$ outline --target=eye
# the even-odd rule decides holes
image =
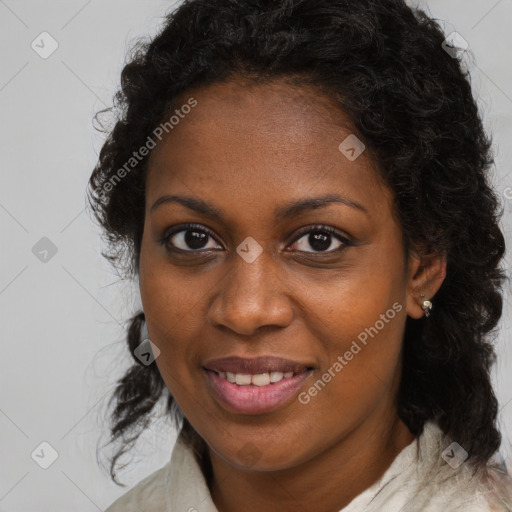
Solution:
[[[323,253],[330,253],[343,250],[348,246],[353,246],[354,244],[350,240],[337,230],[329,226],[318,225],[318,226],[309,227],[301,232],[304,236],[300,236],[300,238],[296,239],[293,245],[298,246],[295,248],[302,252]],[[306,250],[308,245],[314,250],[311,251]],[[333,242],[334,244],[334,248],[332,248]],[[339,243],[336,245],[336,241]]]
[[[300,237],[296,238],[292,246],[295,245],[295,249],[301,252],[314,253],[327,253],[340,252],[348,246],[354,245],[349,239],[336,229],[329,226],[320,225],[316,225],[305,228],[299,233]],[[190,224],[174,227],[170,232],[166,232],[160,241],[166,248],[169,252],[202,252],[202,250],[218,250],[218,247],[212,246],[210,242],[215,241],[215,237],[209,229],[202,225]],[[308,245],[314,250],[311,251],[306,250]]]
[[[197,252],[204,249],[212,249],[215,247],[208,246],[208,242],[215,239],[211,231],[207,228],[203,226],[191,224],[181,226],[182,229],[173,229],[171,232],[167,232],[160,241],[169,251]]]

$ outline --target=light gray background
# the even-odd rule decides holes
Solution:
[[[136,287],[120,281],[101,256],[100,233],[85,211],[85,189],[104,137],[92,128],[93,114],[111,103],[129,44],[137,36],[154,34],[174,1],[96,0],[50,1],[0,0],[0,76],[1,148],[0,221],[2,236],[0,275],[0,324],[2,344],[0,395],[0,511],[101,511],[131,486],[168,461],[176,435],[167,421],[161,420],[145,433],[133,454],[135,463],[118,475],[129,486],[123,489],[113,484],[96,463],[97,439],[106,440],[105,406],[116,381],[131,362],[124,341],[123,323],[140,304]],[[512,159],[512,87],[511,36],[512,0],[429,0],[419,4],[441,21],[447,35],[456,29],[468,42],[470,50],[466,58],[485,123],[494,139],[496,162],[494,183],[504,202],[503,230],[511,243],[512,189],[510,166]],[[511,469],[512,409],[512,361],[510,288],[507,284],[505,309],[498,341],[499,362],[494,373],[505,440],[502,448]],[[58,451],[58,459],[45,471],[35,463],[30,454],[45,440]],[[60,46],[48,59],[42,59],[30,46],[43,30],[49,32]],[[43,237],[50,238],[58,252],[45,263],[36,258],[31,249]]]

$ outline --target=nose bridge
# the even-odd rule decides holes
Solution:
[[[210,320],[217,325],[222,324],[239,333],[249,334],[262,325],[285,325],[291,320],[291,308],[286,295],[283,291],[284,283],[276,276],[278,269],[271,251],[260,250],[256,252],[256,246],[249,240],[246,246],[244,242],[237,248],[237,253],[233,255],[230,271],[222,282],[221,290],[210,310]]]
[[[275,284],[274,281],[276,278],[275,274],[277,271],[274,258],[269,250],[264,250],[250,241],[245,241],[237,247],[237,255],[233,257],[232,279],[235,283],[235,287],[241,293],[249,296],[253,294],[255,300],[263,300]]]

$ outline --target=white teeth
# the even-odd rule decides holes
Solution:
[[[273,382],[277,382],[283,379],[284,377],[284,372],[274,371],[270,373],[270,382],[275,383]]]
[[[235,381],[237,385],[250,385],[251,383],[251,375],[249,374],[238,374],[237,372],[236,377],[236,381]]]
[[[252,376],[252,384],[256,385],[257,386],[264,386],[270,384],[270,377],[268,373],[265,373],[261,374],[257,374]]]
[[[285,372],[273,371],[265,373],[250,375],[252,374],[245,374],[219,371],[218,374],[221,378],[225,379],[231,383],[235,383],[241,386],[253,385],[258,386],[264,386],[278,382],[285,378],[290,378],[294,376],[294,372]]]

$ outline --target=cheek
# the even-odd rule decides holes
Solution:
[[[325,418],[326,430],[350,424],[369,413],[396,382],[406,318],[405,293],[399,265],[387,265],[382,260],[377,264],[367,266],[351,273],[347,272],[337,280],[331,280],[328,286],[309,288],[308,315],[306,322],[324,352],[323,364],[312,383],[299,398],[306,414]]]
[[[176,279],[172,278],[168,266],[161,262],[161,256],[157,257],[153,251],[146,249],[143,242],[141,253],[139,281],[142,305],[144,310],[149,338],[160,349],[160,354],[155,361],[167,386],[172,390],[176,387],[175,383],[181,380],[182,367],[186,359],[185,347],[179,341],[186,338],[186,333],[190,328],[190,322],[194,321],[194,296],[189,287],[182,287]]]
[[[375,334],[374,325],[382,338],[401,342],[401,333],[405,319],[405,309],[406,291],[401,269],[401,262],[386,258],[386,250],[368,252],[362,255],[357,265],[354,264],[337,273],[330,273],[327,279],[320,282],[314,279],[307,281],[302,288],[307,288],[307,294],[302,294],[302,310],[305,317],[305,325],[314,330],[313,335],[319,340],[324,340],[330,352],[348,349],[351,342],[360,336],[363,342],[368,328]],[[374,252],[379,252],[383,257],[375,257]],[[295,293],[300,289],[296,286]]]
[[[165,347],[158,348],[166,348],[176,340],[183,339],[186,332],[191,330],[191,326],[198,321],[200,304],[202,296],[198,287],[190,285],[190,277],[184,272],[176,271],[162,254],[159,248],[155,248],[150,242],[143,241],[141,252],[139,281],[141,298],[150,337],[158,346],[158,341],[165,342]]]
[[[381,310],[377,309],[378,315],[369,315],[367,320],[356,319],[348,313],[339,315],[338,328],[336,332],[330,331],[330,338],[322,338],[328,342],[327,357],[328,363],[318,371],[311,383],[298,395],[298,412],[295,417],[297,421],[303,423],[304,435],[311,430],[313,425],[318,434],[313,443],[317,451],[327,448],[331,443],[350,432],[353,427],[371,414],[376,408],[390,410],[394,409],[393,392],[398,381],[403,326],[405,322],[404,308],[397,302],[394,308],[383,309],[387,323],[379,318]]]
[[[141,279],[141,297],[146,319],[147,330],[150,338],[161,351],[161,355],[157,359],[157,364],[164,378],[168,375],[178,375],[182,372],[182,368],[190,357],[193,349],[187,341],[192,338],[197,328],[194,324],[198,322],[199,311],[198,298],[190,289],[181,293],[176,293],[177,284],[174,279],[171,286],[170,280],[166,279],[165,273],[159,274],[155,273],[148,279]]]
[[[201,415],[206,414],[207,421],[212,422],[211,404],[203,396],[202,384],[198,379],[202,378],[200,367],[200,361],[204,360],[205,344],[204,327],[207,317],[208,297],[204,291],[213,288],[213,275],[206,274],[202,280],[195,278],[195,282],[201,281],[200,285],[194,285],[189,273],[170,268],[168,262],[160,262],[158,258],[141,258],[140,281],[141,298],[146,317],[146,323],[149,337],[161,351],[155,362],[167,387],[176,400],[187,417],[199,429],[204,419]]]

